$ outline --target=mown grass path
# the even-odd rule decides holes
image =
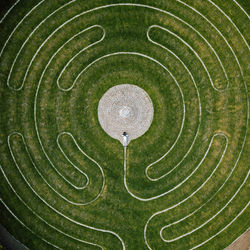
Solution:
[[[95,0],[91,1],[41,0],[28,1],[18,0],[0,14],[0,206],[0,223],[21,242],[31,249],[223,249],[231,243],[249,227],[249,163],[250,145],[248,132],[249,110],[248,88],[249,84],[249,6],[245,0],[168,1],[132,0],[127,2]],[[111,138],[103,131],[98,121],[97,111],[99,100],[108,89],[119,84],[134,84],[145,90],[152,100],[154,108],[154,119],[148,131],[124,149],[119,141]]]

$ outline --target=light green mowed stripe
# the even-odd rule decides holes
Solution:
[[[249,19],[241,7],[245,7],[245,2],[202,1],[149,1],[125,3],[98,1],[37,1],[30,3],[20,1],[1,19],[0,28],[3,34],[0,39],[0,106],[1,222],[17,239],[32,249],[126,249],[189,249],[199,247],[203,249],[223,249],[248,228],[248,208],[249,140],[246,133],[248,126],[248,93],[249,77],[248,73],[249,49],[247,34]],[[100,98],[112,86],[125,83],[138,85],[148,93],[154,105],[154,120],[149,130],[141,137],[130,143],[127,151],[125,166],[122,145],[105,134],[98,121],[97,108]]]

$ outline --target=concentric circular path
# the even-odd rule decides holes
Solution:
[[[12,235],[30,249],[223,249],[249,228],[249,136],[248,132],[249,112],[249,8],[244,0],[221,1],[217,0],[178,0],[166,1],[144,0],[128,2],[96,0],[89,1],[67,0],[52,1],[40,0],[28,1],[18,0],[0,13],[0,222]],[[141,117],[133,127],[143,132],[126,147],[106,133],[111,126],[116,126],[123,119],[128,120],[137,117],[138,110],[126,102],[116,109],[113,103],[118,120],[103,129],[98,118],[98,104],[107,91],[124,84],[136,86],[146,92],[152,102],[154,115]]]

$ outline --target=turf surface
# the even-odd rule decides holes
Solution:
[[[140,1],[131,0],[124,3],[114,0],[73,1],[59,0],[28,1],[20,0],[6,5],[0,17],[0,206],[0,221],[12,235],[30,249],[196,249],[224,249],[249,227],[249,165],[250,143],[248,134],[249,108],[248,90],[249,84],[249,4],[245,1],[204,0]],[[97,110],[99,100],[108,89],[119,84],[136,84],[149,94],[154,106],[154,118],[150,129],[141,137],[130,143],[125,156],[121,143],[108,136],[102,129],[98,121]]]

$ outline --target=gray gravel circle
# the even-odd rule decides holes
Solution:
[[[141,88],[135,85],[129,84],[121,84],[110,88],[102,97],[99,102],[98,107],[98,116],[99,122],[101,126],[108,135],[115,139],[117,139],[123,144],[123,137],[122,135],[125,131],[128,135],[129,141],[137,138],[143,135],[149,128],[151,124],[153,119],[154,111],[153,104],[148,94]]]

